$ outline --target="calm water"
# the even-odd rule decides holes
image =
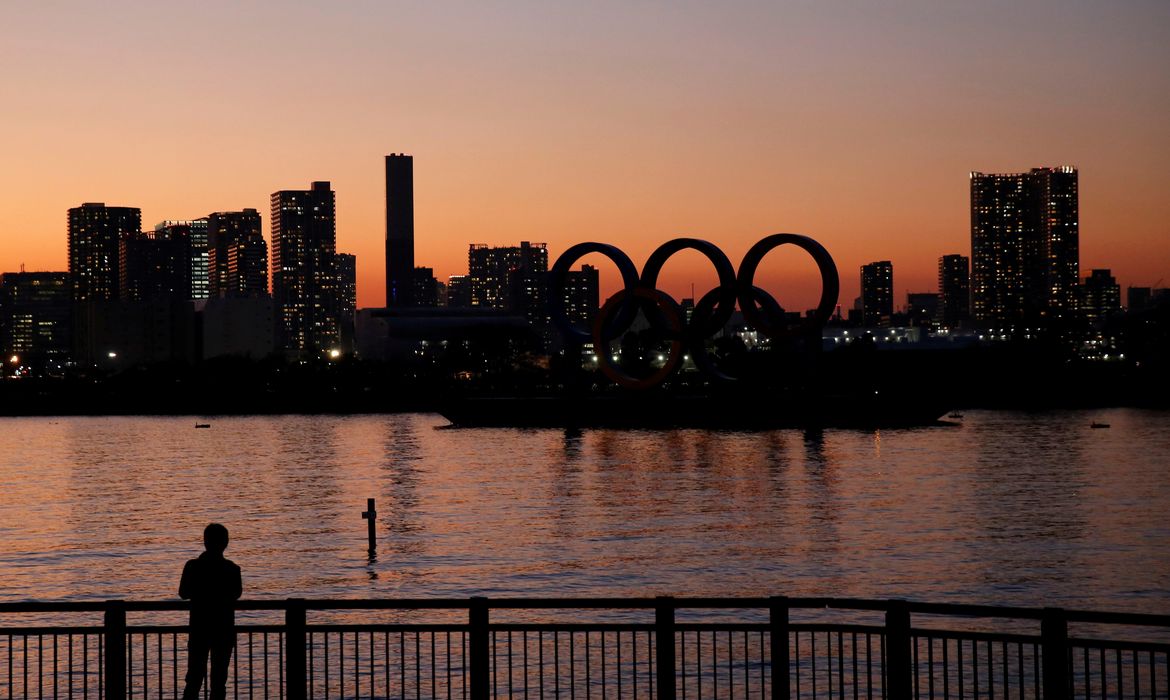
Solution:
[[[1170,612],[1170,412],[1111,410],[1039,414],[968,411],[960,427],[885,431],[659,432],[436,429],[447,422],[436,415],[214,418],[211,430],[194,430],[195,418],[37,418],[0,420],[0,599],[172,598],[184,560],[199,552],[202,526],[213,519],[227,524],[234,538],[227,554],[244,567],[246,597],[538,595],[840,595]],[[367,560],[364,509],[367,497],[378,499],[378,559]],[[1090,430],[1093,419],[1111,423],[1109,430]]]

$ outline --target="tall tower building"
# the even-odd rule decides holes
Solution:
[[[355,254],[337,253],[336,258],[338,281],[338,288],[339,312],[343,319],[348,319],[351,324],[356,311],[356,258]]]
[[[275,306],[278,346],[298,356],[314,356],[336,348],[339,342],[336,254],[335,195],[328,182],[313,182],[309,190],[287,190],[271,194],[272,259],[272,295]]]
[[[101,203],[86,203],[68,210],[69,271],[72,287],[73,301],[91,301],[114,300],[118,299],[120,278],[119,259],[119,240],[124,234],[137,233],[141,230],[141,212],[139,208],[123,207],[108,207]]]
[[[155,233],[174,231],[176,235],[186,235],[190,242],[189,250],[190,264],[190,299],[195,300],[206,299],[208,295],[208,222],[207,217],[193,220],[168,220],[155,224]]]
[[[863,322],[865,326],[875,326],[888,325],[893,314],[893,281],[892,263],[888,261],[878,261],[861,266],[861,299]]]
[[[440,283],[434,276],[434,268],[426,267],[416,267],[414,271],[412,301],[415,306],[427,308],[439,306],[440,294]]]
[[[525,289],[530,286],[535,294],[539,294],[537,283],[525,285],[525,279],[548,272],[548,252],[546,243],[521,242],[520,246],[490,247],[484,244],[470,244],[469,251],[470,302],[472,306],[489,308],[517,310],[524,306]]]
[[[69,274],[62,272],[11,272],[0,275],[0,351],[6,361],[14,354],[22,365],[41,365],[48,362],[65,363],[72,349],[71,296]]]
[[[471,287],[471,279],[470,275],[453,275],[448,278],[447,289],[447,306],[453,308],[467,308],[472,306]]]
[[[191,245],[189,228],[181,225],[168,227],[158,231],[126,233],[121,236],[119,242],[119,299],[126,301],[186,301],[191,299]]]
[[[208,280],[209,297],[240,296],[240,289],[248,290],[243,296],[253,296],[261,290],[267,293],[267,272],[263,272],[263,281],[257,279],[254,264],[259,254],[261,264],[267,267],[267,248],[263,241],[260,214],[254,209],[248,208],[241,211],[215,212],[207,217]],[[235,246],[237,263],[235,277],[233,279],[229,262],[230,250]]]
[[[336,253],[336,264],[338,279],[337,283],[338,317],[340,344],[340,349],[346,353],[352,353],[354,346],[354,338],[356,318],[356,296],[357,292],[356,273],[356,258],[355,254]]]
[[[1120,287],[1109,269],[1092,269],[1089,276],[1083,279],[1081,307],[1086,319],[1091,323],[1098,323],[1105,320],[1111,315],[1121,312],[1121,298]]]
[[[264,298],[269,296],[268,261],[268,246],[260,232],[255,230],[233,240],[227,245],[226,282],[222,295],[233,298]]]
[[[599,309],[599,276],[597,268],[591,265],[585,264],[578,271],[571,270],[566,273],[563,290],[563,298],[566,315],[572,323],[582,327],[589,328]],[[690,310],[693,311],[693,303]]]
[[[944,328],[956,328],[970,319],[970,284],[969,257],[957,254],[952,254],[939,257],[939,267],[938,282],[940,293],[939,321]]]
[[[1079,264],[1078,174],[1076,168],[1065,166],[1057,168],[1035,168],[1026,173],[998,174],[971,173],[971,227],[972,249],[971,295],[973,317],[979,323],[1009,326],[1026,323],[1041,325],[1050,320],[1066,317],[1077,308]]]
[[[413,157],[405,154],[393,154],[385,156],[386,201],[386,307],[414,306],[413,292],[415,272],[414,251],[413,166]]]

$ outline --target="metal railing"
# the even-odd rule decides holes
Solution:
[[[831,598],[659,598],[587,599],[452,599],[240,601],[235,649],[229,670],[228,697],[249,699],[370,698],[452,698],[478,700],[495,697],[642,698],[726,698],[871,700],[875,698],[984,700],[1144,698],[1170,700],[1170,616]],[[83,699],[176,698],[182,693],[186,664],[185,602],[0,603],[0,699]]]

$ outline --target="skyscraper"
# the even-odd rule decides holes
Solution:
[[[356,311],[356,258],[355,254],[336,253],[337,264],[339,312],[342,319],[352,324],[354,315]]]
[[[340,342],[339,349],[345,353],[352,353],[354,348],[354,338],[356,318],[356,297],[357,293],[356,272],[356,258],[355,254],[336,253],[337,282],[338,324]]]
[[[1083,279],[1081,307],[1086,319],[1091,323],[1097,323],[1121,311],[1121,298],[1120,287],[1109,269],[1092,269],[1089,276]]]
[[[41,366],[49,362],[64,363],[71,351],[71,292],[69,274],[64,272],[11,272],[0,275],[0,351],[6,361],[13,355],[21,365]]]
[[[878,261],[861,266],[861,299],[863,322],[866,326],[888,325],[893,314],[893,298],[892,263],[888,261]]]
[[[998,174],[971,173],[971,218],[972,254],[971,295],[973,316],[978,323],[1005,326],[1031,323],[1039,325],[1067,316],[1077,309],[1079,262],[1078,174],[1076,168],[1066,166],[1057,168],[1035,168],[1026,173]]]
[[[271,200],[272,249],[272,294],[275,305],[278,346],[298,356],[313,356],[336,348],[339,343],[335,231],[335,195],[328,182],[313,182],[309,190],[289,190],[272,193]]]
[[[263,239],[260,214],[254,209],[248,208],[241,211],[215,212],[207,216],[207,232],[209,297],[236,297],[265,295],[268,289],[267,262],[267,246]]]
[[[412,301],[415,306],[422,307],[438,307],[440,295],[439,293],[440,283],[434,276],[433,267],[416,267],[414,271],[414,285],[412,293]]]
[[[140,232],[141,226],[141,212],[139,208],[123,207],[108,207],[101,203],[86,203],[68,210],[69,271],[72,287],[72,296],[75,301],[90,301],[113,300],[118,299],[120,278],[119,263],[119,239],[123,234]]]
[[[413,156],[402,154],[393,154],[385,156],[386,199],[386,307],[414,306],[413,292],[415,272],[414,255],[413,165]]]
[[[471,279],[469,275],[453,275],[448,278],[447,291],[447,306],[453,308],[466,308],[472,306],[471,287]]]
[[[940,293],[939,321],[944,329],[956,328],[970,319],[970,284],[969,257],[957,254],[940,256],[938,266],[938,282]]]
[[[590,328],[593,321],[599,309],[599,276],[597,268],[591,265],[585,264],[578,271],[571,270],[566,273],[563,289],[563,297],[565,313],[570,322],[580,327]],[[693,300],[689,310],[693,312]]]
[[[208,295],[209,284],[208,275],[208,219],[204,218],[192,220],[169,220],[158,223],[155,227],[156,232],[172,230],[185,230],[190,242],[190,298],[194,300],[206,299]]]
[[[489,308],[518,310],[525,305],[524,290],[530,286],[535,294],[539,294],[538,285],[525,283],[521,278],[546,273],[548,269],[548,252],[546,243],[521,242],[520,246],[490,247],[484,244],[470,244],[469,251],[470,302],[472,306]]]
[[[119,299],[125,301],[187,301],[191,299],[191,244],[189,227],[180,225],[167,227],[151,232],[128,232],[121,235],[119,242]]]

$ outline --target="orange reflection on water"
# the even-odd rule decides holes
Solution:
[[[1118,410],[1103,416],[1111,431],[1090,431],[1088,413],[1040,415],[971,412],[958,429],[800,432],[436,430],[446,422],[434,415],[240,417],[211,419],[212,429],[195,431],[193,418],[4,419],[0,433],[0,594],[5,600],[82,598],[173,598],[183,562],[198,552],[203,525],[223,521],[233,533],[227,555],[242,565],[247,598],[511,595],[834,595],[1170,611],[1170,565],[1163,514],[1170,509],[1170,477],[1158,462],[1170,449],[1165,413]],[[377,498],[378,556],[368,559],[363,511],[368,497]]]

